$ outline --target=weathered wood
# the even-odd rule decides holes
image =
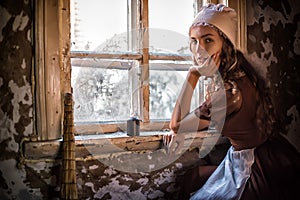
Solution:
[[[166,60],[183,61],[191,61],[192,59],[191,55],[178,55],[174,54],[158,53],[150,53],[150,55],[149,59],[152,60]]]
[[[143,55],[140,53],[104,53],[85,51],[84,52],[78,51],[72,51],[71,54],[71,58],[87,58],[106,59],[113,59],[132,60],[142,60]],[[152,60],[168,60],[187,61],[191,61],[191,56],[189,55],[180,55],[168,53],[169,54],[163,53],[149,53],[149,59]]]
[[[71,58],[91,58],[108,59],[121,59],[136,60],[140,60],[142,59],[142,55],[139,53],[106,53],[92,52],[86,51],[82,52],[78,51],[75,51],[71,52]]]
[[[141,43],[142,53],[141,70],[141,74],[142,104],[142,120],[145,122],[149,122],[150,119],[149,114],[149,107],[150,109],[149,102],[150,93],[149,82],[149,29],[148,8],[148,0],[142,0],[141,2],[140,0],[141,6],[141,13],[140,13],[142,37]]]
[[[51,140],[61,138],[62,134],[61,126],[62,120],[62,104],[61,91],[63,87],[61,79],[61,69],[59,56],[60,38],[61,35],[59,29],[59,11],[58,7],[59,1],[35,0],[34,4],[36,9],[35,16],[35,40],[36,48],[35,65],[35,70],[36,90],[35,88],[36,96],[36,117],[38,140]]]
[[[91,156],[95,157],[100,156],[102,157],[106,155],[120,153],[129,153],[132,151],[156,151],[160,149],[164,148],[162,141],[164,132],[155,132],[156,135],[147,135],[142,132],[140,133],[145,135],[140,136],[128,137],[125,132],[121,135],[111,136],[108,134],[104,135],[76,136],[75,139],[75,151],[76,159],[80,159],[85,158]],[[25,149],[24,156],[26,160],[43,159],[58,159],[62,158],[62,148],[63,142],[60,140],[51,141],[43,142],[40,141],[36,142],[25,142],[24,147]],[[196,134],[190,133],[185,133],[185,144],[187,144],[186,148],[189,148],[189,150],[196,148],[203,148],[202,143],[205,138],[206,142],[206,145],[215,145],[215,140],[219,138],[219,135],[213,132],[205,131],[201,131]]]
[[[110,133],[114,133],[120,131],[126,131],[127,129],[127,124],[125,121],[124,123],[102,124],[101,123],[97,124],[81,124],[75,125],[75,134],[77,135],[81,135],[100,134],[105,134],[109,135]],[[169,128],[169,121],[165,121],[161,122],[141,122],[140,125],[140,130],[143,132],[157,131],[158,133],[165,130]]]
[[[120,124],[80,124],[75,126],[75,134],[80,135],[81,135],[100,134],[117,132],[120,126]]]

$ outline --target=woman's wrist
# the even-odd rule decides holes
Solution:
[[[194,78],[200,79],[199,78],[201,75],[195,66],[191,66],[189,69],[189,73],[191,77],[192,76]]]
[[[191,69],[188,73],[187,77],[187,81],[188,81],[190,86],[194,89],[195,88],[198,81],[201,75],[198,71],[191,71]]]

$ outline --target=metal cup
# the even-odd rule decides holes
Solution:
[[[127,135],[130,136],[139,136],[140,134],[140,123],[141,119],[140,121],[137,117],[131,117],[131,118],[127,120]]]

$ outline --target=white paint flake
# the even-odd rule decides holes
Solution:
[[[31,32],[30,28],[27,32],[27,38],[30,43],[32,41],[31,36]]]
[[[42,170],[43,172],[46,168],[46,164],[47,166],[46,162],[40,162],[36,163],[26,163],[27,166],[31,168],[38,173],[41,173]],[[49,173],[49,170],[48,171]]]
[[[170,183],[175,181],[174,179],[175,177],[174,172],[168,169],[163,169],[165,170],[160,173],[158,178],[156,178],[153,180],[154,184],[156,184],[158,187],[164,183]]]
[[[4,28],[11,17],[11,15],[6,9],[1,6],[0,7],[0,20],[1,18],[0,23],[0,43],[3,39],[2,31],[3,29]]]
[[[175,166],[179,169],[181,169],[183,166],[183,164],[181,163],[175,163]]]
[[[88,167],[90,168],[88,169],[92,170],[96,169],[100,166],[96,165],[93,165]]]
[[[154,190],[156,191],[150,192],[150,194],[148,196],[149,199],[156,199],[164,197],[164,193],[163,192],[159,190]]]
[[[101,199],[105,194],[109,193],[111,197],[111,200],[137,200],[135,199],[141,200],[145,200],[147,199],[145,195],[141,192],[142,188],[138,188],[140,189],[134,191],[130,191],[130,190],[129,186],[125,185],[120,185],[119,181],[114,178],[113,178],[109,184],[110,185],[107,185],[98,189],[94,196],[95,199]]]
[[[3,141],[8,140],[8,142],[6,142],[6,146],[5,150],[12,152],[18,152],[19,147],[15,140],[14,139],[14,134],[17,135],[14,125],[14,124],[10,118],[8,117],[7,113],[4,113],[0,108],[0,143],[1,141],[2,145],[5,145],[5,143],[2,143]]]
[[[1,110],[0,111],[0,131],[1,135],[0,137],[0,141],[3,141],[9,139],[6,144],[5,150],[9,151],[10,152],[18,152],[19,148],[19,145],[15,140],[13,135],[24,134],[24,136],[27,136],[32,133],[33,124],[31,122],[27,127],[23,127],[25,128],[25,132],[23,133],[18,133],[15,129],[15,123],[18,123],[20,119],[20,108],[19,103],[22,102],[23,104],[32,105],[32,102],[31,87],[27,81],[26,82],[25,76],[23,76],[25,84],[24,86],[18,87],[18,85],[12,80],[10,81],[8,85],[14,96],[11,103],[12,103],[13,107],[13,119],[11,119],[7,116],[8,115]],[[32,113],[28,113],[29,116],[32,116]],[[33,112],[31,108],[30,112]]]
[[[42,195],[40,191],[40,189],[30,188],[31,192],[29,193],[28,189],[28,185],[25,184],[26,180],[26,174],[25,170],[20,169],[16,168],[17,162],[15,159],[10,159],[8,160],[0,161],[0,171],[2,172],[2,176],[5,180],[5,182],[8,186],[8,191],[10,191],[9,195],[11,199],[32,199],[35,197],[42,197]],[[6,191],[2,191],[2,195],[4,195],[3,193]]]
[[[263,32],[267,32],[270,31],[270,27],[271,25],[275,25],[275,26],[281,21],[284,27],[284,25],[287,21],[281,12],[277,11],[274,11],[270,6],[266,6],[263,11],[261,8],[257,3],[250,1],[249,2],[247,0],[248,7],[252,7],[252,9],[248,9],[247,18],[247,23],[248,25],[252,25],[255,23],[259,23],[258,20],[259,19],[263,16],[264,20],[262,24],[263,26]]]
[[[26,62],[24,57],[22,60],[21,68],[24,69],[26,68]]]
[[[0,77],[0,87],[2,87],[3,83],[3,79],[4,78]]]
[[[299,124],[300,117],[299,112],[297,109],[296,105],[293,105],[287,112],[287,116],[290,117],[290,116],[292,117],[292,121],[291,122],[287,127],[289,131],[288,130],[287,136],[290,142],[294,145],[296,149],[300,152],[300,134],[299,136],[300,130],[300,122]]]
[[[109,176],[110,176],[117,173],[113,168],[109,167],[110,168],[105,169],[104,174],[105,174]]]
[[[94,193],[96,193],[95,189],[94,188],[94,184],[91,182],[86,182],[85,185],[86,186],[91,188]]]
[[[29,18],[27,15],[23,16],[23,11],[21,11],[20,15],[18,15],[16,16],[14,21],[13,24],[13,31],[17,32],[15,31],[19,30],[17,31],[23,31],[27,24],[28,24]]]
[[[294,45],[293,43],[294,49],[294,53],[298,55],[300,55],[300,32],[299,28],[298,28],[296,32],[294,38],[295,36]],[[297,27],[300,27],[300,21],[298,21],[297,26]]]
[[[251,63],[256,70],[262,77],[266,78],[267,74],[267,67],[271,65],[272,62],[277,63],[278,61],[278,60],[274,55],[272,49],[273,49],[273,45],[268,38],[267,40],[264,44],[261,40],[261,43],[264,48],[264,52],[262,52],[260,56],[262,58],[259,58],[256,52],[254,52],[251,54],[246,55],[246,57]],[[270,55],[267,60],[267,58],[265,58],[265,55],[267,55],[270,54]],[[262,67],[263,66],[265,67]]]
[[[146,185],[149,181],[149,179],[145,177],[143,178],[141,178],[135,182],[139,183],[141,185]]]
[[[87,173],[87,169],[83,166],[81,172],[81,173],[86,174]]]
[[[12,105],[14,105],[13,112],[13,122],[16,123],[18,122],[20,118],[19,107],[19,103],[22,102],[23,104],[32,105],[32,100],[31,87],[29,83],[26,80],[25,76],[23,76],[23,78],[25,85],[24,85],[20,87],[12,80],[8,82],[10,83],[8,85],[14,95],[14,97],[12,100]]]

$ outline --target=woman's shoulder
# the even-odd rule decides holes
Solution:
[[[232,114],[230,113],[236,112],[241,108],[242,102],[243,101],[242,94],[237,81],[235,80],[228,80],[224,82],[224,88],[226,92],[227,106],[227,115]]]
[[[224,81],[228,88],[228,84],[231,88],[239,88],[240,91],[244,91],[245,89],[247,92],[251,92],[248,90],[255,90],[255,86],[252,82],[250,77],[245,73],[245,71],[240,68],[238,68],[233,72],[232,72],[228,78]]]

